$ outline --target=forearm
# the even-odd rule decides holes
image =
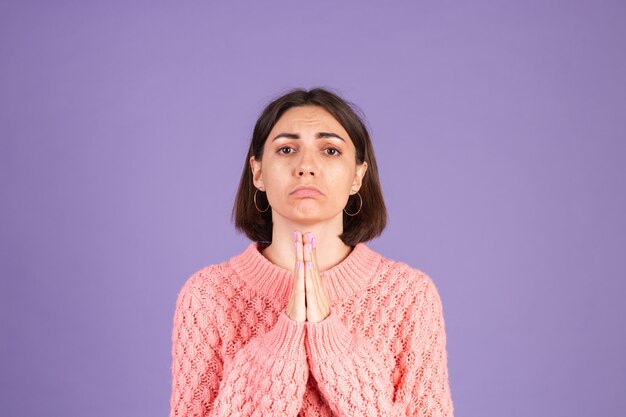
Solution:
[[[341,322],[334,311],[326,320],[316,323],[308,323],[306,344],[310,369],[318,384],[319,389],[333,411],[337,416],[395,416],[404,415],[393,402],[394,388],[383,361],[382,355],[373,348],[365,339],[355,337]]]
[[[255,338],[237,353],[225,371],[214,406],[210,415],[215,416],[246,416],[254,414],[267,415],[296,416],[301,407],[308,374],[304,344],[305,329],[304,324],[292,321],[282,312],[275,326],[272,330],[261,337]]]
[[[251,340],[238,351],[231,361],[225,363],[221,353],[222,342],[219,332],[220,326],[215,322],[192,285],[188,284],[181,291],[177,301],[172,338],[172,390],[170,402],[170,417],[244,416],[262,410],[273,415],[296,415],[300,408],[308,374],[304,344],[304,325],[293,322],[281,313],[271,330]]]

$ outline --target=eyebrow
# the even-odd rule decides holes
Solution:
[[[341,140],[345,142],[343,138],[336,134],[327,132],[320,132],[316,134],[316,139],[327,138],[336,138]],[[279,138],[298,139],[301,137],[297,134],[291,133],[282,133],[274,137],[272,141],[274,141]]]

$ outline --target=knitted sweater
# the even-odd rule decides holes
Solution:
[[[326,277],[331,313],[325,320],[316,323],[292,321],[284,312],[291,292],[293,273],[270,262],[259,251],[259,246],[253,242],[240,254],[223,263],[205,267],[188,278],[177,297],[172,338],[172,385],[170,417],[183,416],[453,416],[453,409],[448,380],[446,338],[441,300],[433,281],[426,274],[403,263],[385,258],[360,242],[342,262],[321,274]]]

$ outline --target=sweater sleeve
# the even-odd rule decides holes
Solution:
[[[237,352],[230,363],[224,367],[220,351],[221,341],[215,320],[203,305],[197,289],[187,282],[178,296],[174,318],[172,357],[172,391],[170,403],[170,417],[248,416],[253,415],[273,415],[296,416],[301,407],[308,374],[304,344],[304,324],[292,321],[284,312],[280,314],[274,327],[266,333],[251,340]]]
[[[453,411],[448,382],[444,324],[439,296],[430,278],[423,297],[408,315],[413,331],[408,332],[403,351],[397,364],[400,377],[395,387],[384,369],[382,356],[366,338],[353,335],[341,321],[334,311],[323,321],[316,323],[308,323],[306,347],[309,352],[309,363],[311,372],[317,382],[322,394],[335,414],[339,416],[453,416]]]

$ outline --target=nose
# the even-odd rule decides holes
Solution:
[[[315,176],[318,172],[318,166],[314,155],[314,151],[307,150],[303,149],[301,152],[301,157],[299,163],[297,167],[297,175],[301,177],[306,175]]]

